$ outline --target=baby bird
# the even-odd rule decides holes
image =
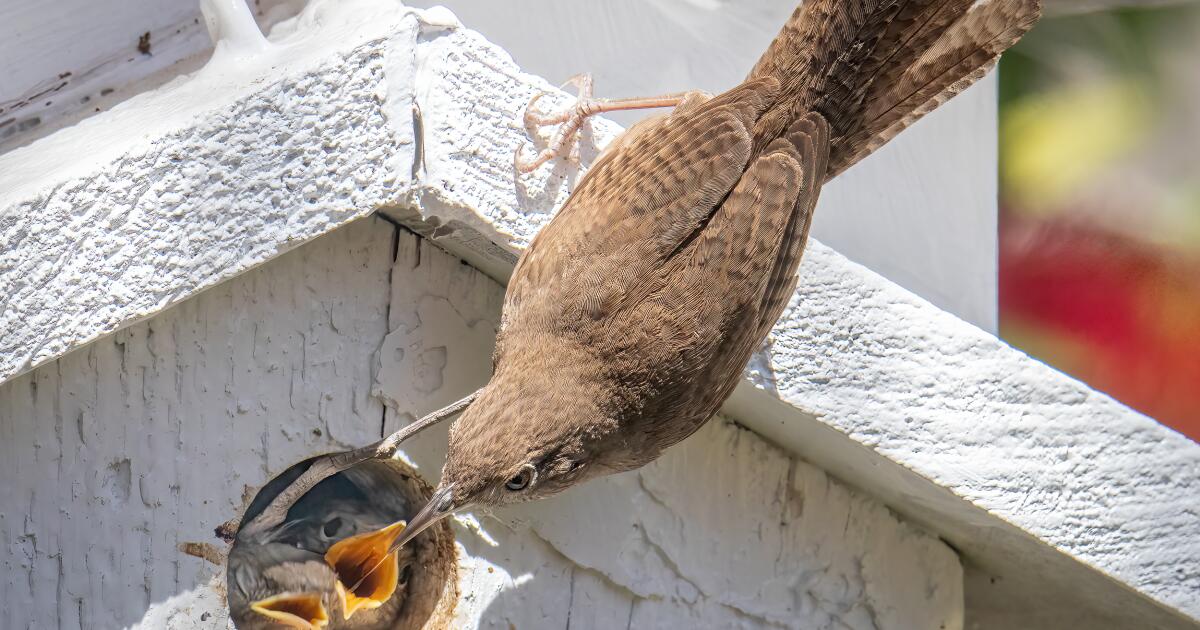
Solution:
[[[228,559],[227,594],[231,617],[235,626],[241,630],[262,630],[282,628],[301,630],[318,630],[340,627],[332,624],[341,614],[341,606],[336,590],[337,576],[321,555],[281,542],[267,542],[260,544],[243,544],[233,546]]]
[[[369,471],[360,468],[343,472],[322,482],[294,505],[281,525],[254,536],[239,536],[230,552],[227,577],[231,617],[238,629],[295,628],[301,630],[381,630],[392,627],[406,599],[406,584],[413,553],[406,548],[387,555],[389,562],[382,565],[373,554],[375,537],[402,530],[403,524],[387,527],[401,512],[398,505],[368,501],[368,494],[389,494],[375,488],[377,481]],[[372,572],[367,577],[363,567],[368,565]]]

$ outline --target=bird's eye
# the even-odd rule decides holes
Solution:
[[[325,523],[323,527],[323,533],[326,538],[332,538],[336,536],[341,529],[342,524],[342,520],[340,517],[336,517]]]
[[[508,490],[516,492],[523,490],[531,484],[535,477],[536,471],[532,465],[526,465],[520,472],[508,480],[505,485]]]

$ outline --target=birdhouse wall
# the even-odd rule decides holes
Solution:
[[[503,292],[501,284],[432,244],[379,218],[367,218],[351,224],[166,311],[0,386],[0,602],[1,628],[227,627],[220,567],[179,551],[182,542],[208,542],[223,548],[211,530],[239,512],[249,493],[302,457],[364,443],[486,381]],[[599,480],[547,501],[456,521],[460,594],[454,627],[585,628],[682,626],[833,628],[961,628],[963,611],[962,569],[954,552],[937,539],[897,519],[886,507],[729,421],[720,418],[643,470]],[[445,452],[445,426],[409,442],[402,454],[433,482]]]
[[[191,541],[224,544],[214,538],[213,528],[238,513],[245,497],[274,474],[308,455],[370,440],[379,434],[383,406],[370,395],[374,355],[386,332],[392,225],[371,219],[339,231],[148,320],[120,331],[0,386],[0,602],[0,629],[120,628],[139,621],[151,606],[190,593],[219,570],[178,550],[178,544]],[[177,627],[200,625],[198,616]],[[212,615],[222,615],[214,597]]]

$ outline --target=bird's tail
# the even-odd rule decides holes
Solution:
[[[793,121],[813,110],[822,114],[830,124],[831,150],[826,179],[832,178],[890,140],[896,134],[985,75],[1003,51],[1018,41],[1040,17],[1040,0],[898,0],[807,0],[798,8],[751,72],[749,78],[775,77],[781,84],[780,99],[760,121],[754,135],[762,147],[783,132]]]

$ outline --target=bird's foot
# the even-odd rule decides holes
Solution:
[[[560,125],[545,148],[529,159],[523,154],[523,146],[517,149],[514,161],[515,168],[522,173],[531,172],[551,159],[565,155],[573,160],[578,160],[576,139],[583,124],[590,117],[604,112],[664,107],[673,107],[681,103],[690,93],[679,93],[653,97],[640,97],[617,99],[593,99],[593,80],[590,74],[581,74],[571,78],[562,86],[573,85],[578,89],[577,101],[574,105],[555,113],[542,113],[534,107],[546,92],[537,93],[529,102],[524,113],[524,125],[529,129],[554,125]]]

